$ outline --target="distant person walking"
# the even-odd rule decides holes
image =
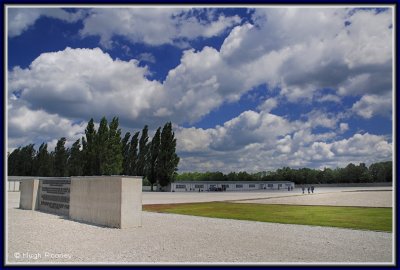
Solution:
[[[308,186],[307,189],[308,190],[308,194],[310,194],[310,186]]]
[[[305,192],[305,188],[306,187],[302,186],[302,191],[303,195]]]
[[[311,192],[314,193],[314,186],[311,186]]]

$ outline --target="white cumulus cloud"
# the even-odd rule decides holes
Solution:
[[[83,21],[84,26],[80,33],[83,37],[95,35],[100,37],[102,46],[109,48],[113,45],[113,37],[118,35],[124,37],[132,43],[145,43],[150,45],[177,44],[200,37],[208,38],[219,35],[228,28],[240,23],[240,18],[236,16],[227,17],[223,15],[216,16],[211,10],[176,8],[116,8],[110,9],[96,8],[90,10],[89,16]],[[198,12],[206,14],[208,19],[201,19],[196,13]]]
[[[123,121],[136,120],[144,114],[150,115],[153,111],[153,103],[161,102],[163,93],[162,85],[156,81],[151,81],[146,78],[148,70],[139,66],[136,60],[127,61],[114,60],[100,49],[75,49],[67,48],[62,51],[51,53],[45,53],[35,59],[27,69],[15,68],[9,73],[9,92],[20,91],[20,98],[28,102],[35,109],[42,108],[50,113],[57,113],[65,117],[79,117],[89,119],[93,117],[111,116],[118,115]]]
[[[387,95],[382,96],[374,95],[365,95],[358,101],[352,106],[352,111],[358,115],[364,118],[368,119],[376,115],[389,116],[391,115],[392,107],[392,98],[390,93]]]
[[[82,19],[85,15],[86,11],[82,9],[74,13],[72,12],[68,12],[62,9],[58,8],[26,8],[12,7],[8,7],[8,35],[11,37],[19,36],[36,22],[41,16],[58,19],[67,22],[72,23]]]
[[[75,122],[70,119],[62,117],[57,114],[52,114],[40,109],[34,110],[29,108],[25,103],[18,100],[9,101],[8,108],[8,146],[9,150],[32,142],[45,143],[53,142],[62,137],[66,137],[67,141],[67,146],[72,144],[76,140],[81,138],[87,123],[81,121]],[[49,145],[49,150],[52,150],[54,145]]]
[[[183,161],[180,165],[180,171],[196,171],[219,170],[224,172],[245,170],[252,171],[272,170],[283,166],[296,167],[312,167],[316,168],[346,166],[349,162],[358,163],[363,162],[368,164],[379,161],[392,159],[392,143],[384,136],[380,136],[367,133],[363,134],[355,134],[345,139],[339,136],[342,131],[323,133],[312,133],[310,121],[288,121],[278,116],[266,113],[259,113],[252,111],[247,111],[220,126],[207,129],[177,127],[176,134],[178,142],[178,152],[182,157]],[[346,129],[345,123],[341,123],[341,129]]]

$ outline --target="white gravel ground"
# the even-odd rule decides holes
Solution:
[[[393,235],[389,233],[342,229],[325,227],[281,224],[208,218],[189,216],[143,212],[143,227],[135,229],[113,229],[85,224],[65,219],[55,215],[40,212],[18,209],[18,194],[10,192],[8,210],[8,261],[15,263],[36,263],[40,262],[63,263],[101,262],[132,263],[155,263],[226,262],[230,263],[245,262],[280,263],[347,262],[362,263],[392,262],[392,247]],[[148,196],[144,192],[144,199]]]
[[[293,196],[272,197],[264,199],[247,200],[235,201],[233,202],[244,203],[276,204],[303,205],[320,205],[343,206],[350,206],[373,207],[392,207],[392,191],[351,191],[349,192],[319,193],[320,194],[304,194]]]
[[[197,202],[220,201],[232,200],[260,199],[280,197],[295,196],[302,195],[302,192],[300,188],[296,188],[292,191],[282,190],[268,190],[262,191],[240,192],[168,192],[143,192],[143,198],[142,200],[144,205],[149,204],[159,204],[176,203]],[[328,187],[330,188],[323,187],[321,188],[316,188],[315,194],[338,193],[345,191],[360,191],[391,190],[391,187]],[[346,193],[350,196],[347,197],[351,197],[352,193]]]

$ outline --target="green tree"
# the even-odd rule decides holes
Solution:
[[[94,170],[94,175],[100,175],[107,174],[106,169],[106,164],[108,152],[108,147],[109,131],[107,119],[104,117],[100,120],[100,125],[97,132],[95,139],[95,147],[96,159]]]
[[[63,177],[67,176],[67,167],[68,153],[65,147],[66,138],[64,137],[63,137],[59,139],[55,148],[54,155],[54,176]]]
[[[130,144],[129,151],[129,162],[128,160],[129,166],[129,174],[135,176],[137,176],[138,175],[137,170],[138,152],[139,132],[136,132],[132,137]]]
[[[387,162],[383,162],[383,166],[384,164],[386,178],[385,179],[386,182],[392,182],[393,180],[393,174],[392,161],[385,161]]]
[[[19,171],[18,170],[19,163],[21,162],[21,147],[19,147],[11,152],[9,156],[8,154],[8,175],[13,176],[17,176],[21,175]]]
[[[324,168],[324,170],[322,176],[322,181],[320,181],[324,184],[329,184],[334,183],[334,173],[332,169],[328,168]]]
[[[372,177],[374,183],[375,182],[384,182],[385,180],[385,168],[383,164],[381,163],[373,163],[375,164],[371,164],[369,168],[369,171]]]
[[[179,158],[176,153],[176,140],[174,134],[172,130],[172,126],[171,122],[167,122],[164,126],[161,133],[160,147],[158,167],[159,182],[161,186],[166,186],[173,181],[176,173],[178,164],[179,162]]]
[[[373,178],[372,180],[372,175],[368,172],[370,171],[364,171],[360,177],[360,182],[365,183],[367,183],[372,182]]]
[[[30,176],[35,175],[35,171],[34,162],[36,152],[34,148],[34,144],[29,144],[21,149],[20,154],[20,160],[18,166],[18,172],[22,175]]]
[[[356,167],[353,163],[349,163],[344,169],[343,173],[344,179],[347,183],[352,183],[357,182],[358,172]]]
[[[231,172],[227,175],[228,181],[236,181],[237,180],[237,176],[236,172]]]
[[[131,134],[129,133],[131,132],[127,132],[122,140],[122,149],[123,161],[122,165],[123,169],[122,173],[125,175],[129,175],[130,171],[129,153],[130,149],[130,142],[129,142]]]
[[[160,150],[160,142],[161,128],[159,127],[156,132],[152,139],[151,143],[149,144],[148,159],[147,180],[150,182],[151,186],[151,191],[153,191],[153,186],[158,180],[158,174],[157,174],[159,169],[158,166],[158,158]]]
[[[108,134],[109,134],[108,139],[106,143],[106,153],[104,162],[101,173],[107,175],[120,175],[123,170],[123,156],[122,152],[121,133],[121,129],[119,129],[119,122],[117,117],[114,117],[109,125],[109,129]],[[99,132],[100,135],[100,129]]]
[[[138,156],[136,170],[137,168],[137,174],[140,176],[145,176],[146,174],[145,169],[146,171],[146,160],[148,148],[147,141],[148,143],[148,127],[149,126],[145,125],[142,131],[141,137],[139,141],[139,151]]]
[[[35,173],[33,173],[37,176],[41,176],[45,177],[52,176],[52,162],[51,157],[47,149],[47,144],[43,142],[40,146],[35,158],[34,162],[35,166]]]
[[[83,164],[83,174],[86,175],[94,175],[95,173],[96,155],[95,143],[96,137],[96,131],[94,125],[94,121],[92,117],[89,121],[85,130],[85,137],[82,137],[82,144],[83,150],[82,148]]]
[[[70,150],[70,155],[67,162],[68,172],[69,176],[79,176],[83,175],[82,157],[82,153],[80,149],[81,146],[79,138],[77,141],[75,141]]]

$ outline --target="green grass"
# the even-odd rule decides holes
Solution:
[[[392,231],[392,208],[354,207],[316,206],[280,205],[254,204],[217,202],[209,202],[205,203],[192,203],[176,204],[154,205],[144,205],[144,210],[149,211],[169,213],[218,218],[244,220],[278,223],[312,225],[336,227],[390,232]]]

